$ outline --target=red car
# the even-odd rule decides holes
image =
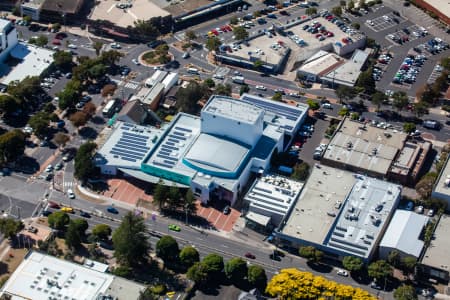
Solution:
[[[52,42],[53,45],[61,45],[61,44],[60,40],[55,38]]]
[[[328,37],[332,37],[335,35],[331,32],[328,32],[327,35]]]
[[[319,33],[320,34],[316,34],[316,36],[314,37],[319,38],[323,35]]]
[[[245,255],[245,257],[252,259],[255,259],[256,258],[255,255],[251,254],[253,253],[247,252]]]
[[[50,201],[49,200],[48,205],[50,208],[59,209],[60,207],[60,205],[54,202]]]
[[[216,30],[214,29],[210,31],[216,36],[220,35],[218,34],[220,33]]]

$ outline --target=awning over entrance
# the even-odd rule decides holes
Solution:
[[[268,225],[271,219],[271,217],[266,216],[253,212],[248,212],[246,216],[247,219],[265,227]]]
[[[150,175],[139,170],[135,170],[122,168],[118,168],[119,170],[128,175],[147,182],[153,183],[157,183],[161,180],[164,185],[170,186],[174,186],[174,185],[181,188],[189,188],[189,186],[175,182],[164,179],[154,176]]]

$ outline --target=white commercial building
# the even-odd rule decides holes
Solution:
[[[427,224],[429,220],[428,216],[421,215],[411,211],[402,210],[398,209],[395,213],[379,246],[379,257],[386,260],[391,251],[396,250],[399,252],[402,257],[411,256],[419,258],[424,246],[424,241],[419,238],[424,228]]]
[[[104,265],[96,262],[91,262],[88,267],[62,260],[55,257],[32,251],[27,254],[19,266],[0,290],[0,297],[10,297],[15,300],[24,300],[28,299],[39,300],[57,299],[74,300],[133,299],[138,299],[140,292],[144,290],[145,286],[112,275],[104,272]]]
[[[274,150],[281,152],[287,147],[286,138],[294,128],[298,128],[306,116],[307,110],[302,107],[290,107],[285,104],[259,98],[258,104],[223,96],[212,96],[201,111],[201,117],[180,113],[170,123],[159,128],[137,126],[121,122],[117,122],[108,140],[100,148],[94,160],[103,173],[114,175],[119,171],[142,180],[156,183],[161,178],[170,185],[174,184],[192,188],[193,192],[205,203],[214,198],[233,203],[244,189],[251,177],[263,173],[269,169],[271,156]],[[277,113],[278,118],[271,118],[267,121],[266,117]]]
[[[450,208],[450,165],[449,160],[450,162],[450,155],[445,165],[442,169],[437,181],[436,181],[432,194],[432,198],[434,198],[442,200],[446,202],[447,204],[447,210],[449,210]]]
[[[249,190],[243,200],[249,202],[249,208],[246,219],[259,225],[266,227],[269,223],[277,227],[290,210],[296,201],[304,184],[287,178],[276,175],[268,175],[257,179]]]
[[[370,261],[377,249],[380,241],[400,200],[401,186],[392,183],[321,165],[315,165],[308,180],[305,184],[295,205],[280,227],[275,231],[275,235],[285,246],[296,247],[311,245],[339,259],[345,256],[351,255],[359,257],[365,261]]]
[[[2,19],[0,19],[0,63],[3,63],[8,56],[11,51],[18,43],[18,38],[17,31],[14,25],[11,21]]]

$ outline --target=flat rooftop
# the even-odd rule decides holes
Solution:
[[[39,9],[43,4],[46,0],[29,0],[27,1],[22,3],[21,6],[26,7],[37,9]]]
[[[310,176],[305,184],[301,193],[285,225],[282,229],[282,233],[297,238],[319,244],[323,243],[336,218],[328,215],[327,212],[333,212],[336,208],[336,203],[342,203],[349,193],[356,180],[352,173],[322,165],[315,165],[312,169]],[[336,187],[331,190],[330,187]]]
[[[448,232],[450,225],[450,215],[443,214],[440,219],[437,225],[432,239],[430,245],[425,252],[421,262],[422,264],[443,270],[450,271],[450,255],[448,255],[450,247],[450,238]]]
[[[345,63],[341,64],[334,69],[328,72],[321,78],[330,81],[334,81],[334,83],[344,85],[350,86],[354,86],[360,74],[362,68],[368,58],[369,53],[358,49],[356,49],[352,55],[351,59],[345,61]]]
[[[446,16],[450,18],[450,2],[446,1],[438,0],[423,0],[423,2],[427,3]]]
[[[287,178],[276,175],[269,174],[256,180],[245,196],[244,200],[250,202],[250,206],[249,211],[257,210],[266,212],[269,214],[277,214],[284,217],[295,202],[304,184],[301,182],[294,181]]]
[[[17,59],[18,63],[12,67],[3,63],[0,67],[1,72],[0,76],[4,74],[4,77],[0,79],[0,83],[6,85],[16,80],[20,81],[27,76],[40,76],[43,71],[53,62],[53,57],[54,51],[26,44],[19,43],[11,50],[10,55],[15,59]]]
[[[59,13],[64,12],[74,14],[78,12],[82,5],[85,0],[72,0],[68,1],[54,0],[45,0],[45,2],[42,8],[46,10],[57,12]]]
[[[165,9],[174,16],[178,16],[189,12],[194,11],[199,8],[206,5],[211,4],[211,1],[207,0],[190,0],[184,1],[176,0],[170,2],[170,6],[169,4]]]
[[[378,128],[347,119],[345,119],[342,125],[335,134],[325,151],[324,158],[330,161],[334,161],[340,164],[345,164],[360,169],[371,171],[378,174],[387,174],[388,170],[398,151],[402,149],[404,143],[407,137],[407,134],[394,130]]]
[[[155,146],[157,142],[163,134],[164,130],[155,127],[147,126],[141,126],[125,122],[117,121],[110,135],[104,144],[99,149],[94,158],[96,165],[102,165],[106,164],[121,167],[139,169],[142,161],[145,157]]]
[[[254,38],[249,41],[250,46],[246,46],[245,43],[241,44],[242,48],[232,52],[227,56],[234,56],[248,60],[252,59],[253,60],[259,60],[265,63],[277,65],[285,55],[288,47],[279,45],[278,40],[284,41],[281,36],[274,37],[270,38],[265,34],[258,37]]]
[[[446,196],[450,196],[450,159],[448,159],[446,163],[441,172],[437,182],[436,183],[434,188],[433,193],[438,193],[441,195]]]
[[[5,19],[1,19],[0,17],[0,30],[2,30],[12,22],[10,21]]]
[[[316,75],[320,77],[327,74],[330,70],[334,70],[337,67],[345,63],[345,59],[342,58],[336,54],[327,52],[321,50],[310,58],[304,62],[304,64],[297,70],[303,72]]]
[[[237,121],[250,124],[254,124],[260,117],[260,115],[264,113],[262,109],[257,107],[254,105],[233,99],[228,97],[214,96],[209,100],[204,108],[203,107],[202,113],[204,112]]]
[[[409,171],[413,168],[417,158],[422,149],[420,144],[415,144],[406,142],[404,147],[402,148],[400,153],[396,159],[392,164],[390,172],[398,174],[408,175]]]
[[[73,300],[86,299],[94,299],[103,294],[108,294],[108,288],[112,283],[114,278],[112,275],[100,272],[84,267],[80,265],[36,252],[30,252],[25,258],[0,291],[13,295],[13,299],[23,299],[46,300],[52,297],[60,299],[69,299]]]
[[[89,17],[92,20],[107,20],[120,27],[133,26],[135,21],[140,20],[149,20],[154,17],[164,17],[170,15],[170,13],[160,7],[150,0],[135,0],[131,2],[133,6],[131,8],[123,9],[116,7],[119,2],[112,0],[98,1]]]
[[[371,255],[387,222],[400,199],[401,187],[398,185],[352,173],[323,166],[316,165],[302,191],[295,207],[282,230],[283,234],[306,241],[323,245],[335,250],[365,258]],[[330,191],[330,185],[335,187]],[[340,182],[338,187],[335,183]]]
[[[264,122],[272,125],[281,127],[285,132],[292,135],[298,126],[300,122],[304,119],[309,109],[306,104],[300,103],[296,106],[290,105],[282,102],[278,102],[264,98],[254,95],[245,93],[241,96],[240,101],[251,104],[260,108],[264,110]]]

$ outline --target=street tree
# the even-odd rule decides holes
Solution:
[[[80,95],[81,86],[81,82],[77,80],[72,79],[67,83],[65,88],[60,92],[55,95],[59,98],[58,105],[58,107],[63,110],[67,108],[71,108],[75,106],[75,104],[78,99]]]
[[[356,93],[354,89],[350,87],[342,85],[335,90],[335,93],[338,98],[340,103],[341,103],[345,100],[349,100],[354,98],[356,95]]]
[[[406,93],[402,91],[396,91],[392,96],[392,106],[399,111],[403,109],[409,102],[409,101],[408,97]]]
[[[34,132],[34,133],[37,137],[41,138],[45,137],[48,133],[49,130],[50,114],[46,112],[42,111],[40,111],[31,117],[28,122],[31,128],[33,128]]]
[[[83,225],[77,222],[78,220],[82,221],[86,222],[86,228],[88,226],[86,221],[81,219],[77,219],[77,220],[70,220],[65,236],[65,242],[68,247],[72,249],[76,249],[80,247],[85,230],[85,229],[83,230],[79,227]]]
[[[195,202],[195,198],[193,193],[191,189],[189,187],[186,192],[184,198],[184,208],[188,214],[193,215],[195,215],[197,211],[197,207]]]
[[[372,99],[371,101],[377,108],[378,111],[385,100],[386,100],[387,96],[383,93],[379,91],[374,91],[376,92],[372,95]]]
[[[416,125],[413,123],[407,122],[403,124],[403,131],[409,134],[410,133],[414,132],[416,129]]]
[[[81,145],[78,150],[74,160],[74,168],[75,170],[74,174],[77,179],[84,181],[94,174],[95,170],[95,166],[93,163],[93,158],[94,152],[97,146],[94,142],[89,141]]]
[[[211,36],[213,37],[208,37],[205,45],[208,50],[211,51],[216,51],[218,50],[220,45],[222,44],[219,38],[215,36]]]
[[[235,17],[231,17],[230,22],[231,25],[235,25],[238,24],[239,21],[237,17],[233,16]]]
[[[219,256],[218,254],[212,253],[204,257],[204,258],[201,263],[206,267],[206,270],[209,276],[209,277],[213,278],[221,273],[224,267],[223,257]]]
[[[323,252],[319,250],[312,246],[303,246],[305,247],[300,247],[299,251],[299,255],[302,257],[306,258],[308,261],[309,262],[314,263],[318,263],[322,260],[323,256]]]
[[[174,185],[170,186],[168,194],[168,202],[170,209],[176,209],[181,203],[180,198],[181,200],[181,194],[179,189],[176,185],[172,184]]]
[[[42,47],[46,45],[47,45],[48,41],[48,38],[46,36],[42,35],[41,35],[37,37],[36,40],[35,44],[40,47]]]
[[[415,269],[417,265],[417,260],[415,257],[411,256],[407,256],[402,258],[400,263],[402,271],[405,276],[409,276],[415,273]]]
[[[19,157],[23,155],[25,149],[25,145],[26,135],[20,130],[16,129],[7,132],[0,135],[0,163],[5,163],[15,161]]]
[[[264,292],[267,284],[267,276],[264,269],[262,267],[255,265],[250,265],[248,268],[247,279],[250,284],[261,292]]]
[[[177,242],[172,236],[166,235],[159,239],[156,245],[156,255],[162,259],[165,263],[170,262],[175,262],[178,258],[179,252],[179,247]]]
[[[347,5],[345,0],[342,0],[338,3],[340,3],[340,6],[345,8],[346,6]]]
[[[188,268],[195,264],[195,263],[200,261],[199,253],[198,252],[194,247],[190,246],[186,246],[180,251],[179,256],[180,261],[183,265],[184,267]]]
[[[307,99],[306,103],[307,103],[310,109],[314,111],[318,110],[320,108],[320,104],[316,101],[315,101],[312,99]]]
[[[100,54],[100,52],[103,46],[103,43],[98,41],[97,41],[93,43],[93,47],[95,51],[97,56],[101,55]]]
[[[4,115],[8,115],[20,109],[20,105],[17,99],[10,95],[4,94],[5,95],[0,95],[0,112],[4,114]]]
[[[189,30],[185,32],[185,37],[188,42],[192,42],[190,41],[197,39],[197,37],[196,33],[192,30]]]
[[[242,95],[245,93],[248,93],[250,90],[249,86],[246,84],[242,84],[244,85],[241,85],[240,89],[239,94]]]
[[[317,9],[314,7],[310,7],[305,10],[305,14],[311,16],[309,15],[313,15],[317,13]]]
[[[368,274],[369,276],[378,280],[384,280],[393,275],[393,270],[391,266],[384,260],[377,260],[379,261],[372,262],[368,267]]]
[[[375,80],[373,78],[373,68],[370,68],[365,71],[360,73],[359,77],[358,77],[356,85],[359,87],[363,88],[365,93],[369,95],[373,94],[375,92],[376,88]],[[359,29],[360,24],[358,23],[353,23],[352,26],[357,29]]]
[[[120,60],[124,55],[124,54],[116,50],[111,50],[107,51],[104,51],[100,56],[98,61],[105,65],[109,66],[113,66],[120,61]]]
[[[206,97],[207,93],[206,89],[201,85],[194,81],[191,81],[185,88],[181,88],[177,90],[176,96],[177,100],[176,105],[179,111],[194,114],[198,112],[199,108],[198,101]]]
[[[351,11],[355,8],[355,4],[353,0],[350,0],[347,4],[347,8],[350,12]]]
[[[425,102],[421,101],[413,104],[413,111],[418,118],[419,116],[419,118],[429,113],[428,108],[428,104]]]
[[[345,256],[343,259],[342,263],[345,269],[346,269],[351,272],[357,272],[361,271],[364,265],[364,264],[361,258],[353,256]]]
[[[60,211],[55,211],[57,212],[54,212],[48,216],[48,223],[50,227],[56,230],[63,231],[64,231],[66,227],[69,223],[70,222],[70,218],[68,214],[64,212]]]
[[[249,35],[247,30],[242,26],[237,26],[233,28],[233,32],[235,37],[235,40],[242,40],[246,39]]]
[[[417,300],[418,298],[414,287],[410,285],[407,285],[403,284],[394,291],[393,295],[395,300]]]
[[[71,115],[70,118],[69,118],[72,123],[74,127],[78,127],[83,126],[87,123],[88,119],[88,115],[85,112],[81,111],[77,111]]]
[[[220,95],[227,96],[231,96],[232,88],[230,84],[218,84],[215,89],[215,94]]]
[[[342,8],[339,6],[335,6],[337,7],[333,7],[331,10],[331,12],[335,15],[339,17],[342,15]]]
[[[24,228],[24,224],[20,220],[16,220],[12,218],[6,217],[8,218],[0,218],[0,233],[5,237],[10,239],[14,239],[15,236]]]
[[[54,60],[53,63],[57,68],[66,69],[70,69],[73,64],[73,57],[71,52],[61,51],[56,51],[53,55]]]
[[[90,118],[94,115],[95,115],[97,107],[96,107],[94,103],[90,102],[87,102],[83,108],[83,112]]]
[[[282,93],[278,92],[275,92],[273,96],[272,95],[272,100],[277,101],[282,101]]]
[[[243,281],[246,277],[248,272],[247,267],[247,262],[242,259],[238,257],[236,257],[231,259],[225,264],[224,268],[225,274],[229,280],[230,279],[232,283],[239,283]]]
[[[131,30],[132,34],[139,38],[139,39],[144,40],[153,41],[157,39],[160,34],[160,33],[157,27],[149,20],[146,21],[142,20],[137,20],[134,22],[134,26]]]
[[[210,88],[214,88],[215,84],[215,82],[212,78],[209,78],[205,79],[204,83]]]
[[[114,232],[112,236],[112,240],[114,245],[114,256],[121,265],[133,267],[147,262],[150,246],[148,239],[146,226],[142,217],[129,212],[124,216],[120,225]]]
[[[388,263],[395,268],[398,268],[400,265],[401,258],[400,254],[397,250],[393,250],[389,252],[387,259]]]
[[[262,66],[263,68],[264,62],[258,59],[256,60],[255,60],[253,64],[253,68],[258,71],[261,70]]]
[[[195,263],[189,268],[186,275],[188,279],[194,281],[197,286],[201,288],[205,286],[209,280],[208,269],[207,271],[207,266],[202,263],[198,262]]]
[[[158,206],[160,211],[165,204],[166,203],[169,196],[169,188],[165,185],[163,183],[161,179],[160,179],[156,185],[154,190],[153,197],[153,202],[159,205]]]
[[[60,147],[64,147],[70,139],[70,137],[68,135],[61,132],[57,132],[59,133],[56,133],[53,139],[54,143],[58,145]]]
[[[95,240],[99,241],[104,240],[108,240],[108,239],[112,232],[112,230],[110,226],[106,224],[98,224],[94,226],[92,230],[92,236],[93,236]]]

